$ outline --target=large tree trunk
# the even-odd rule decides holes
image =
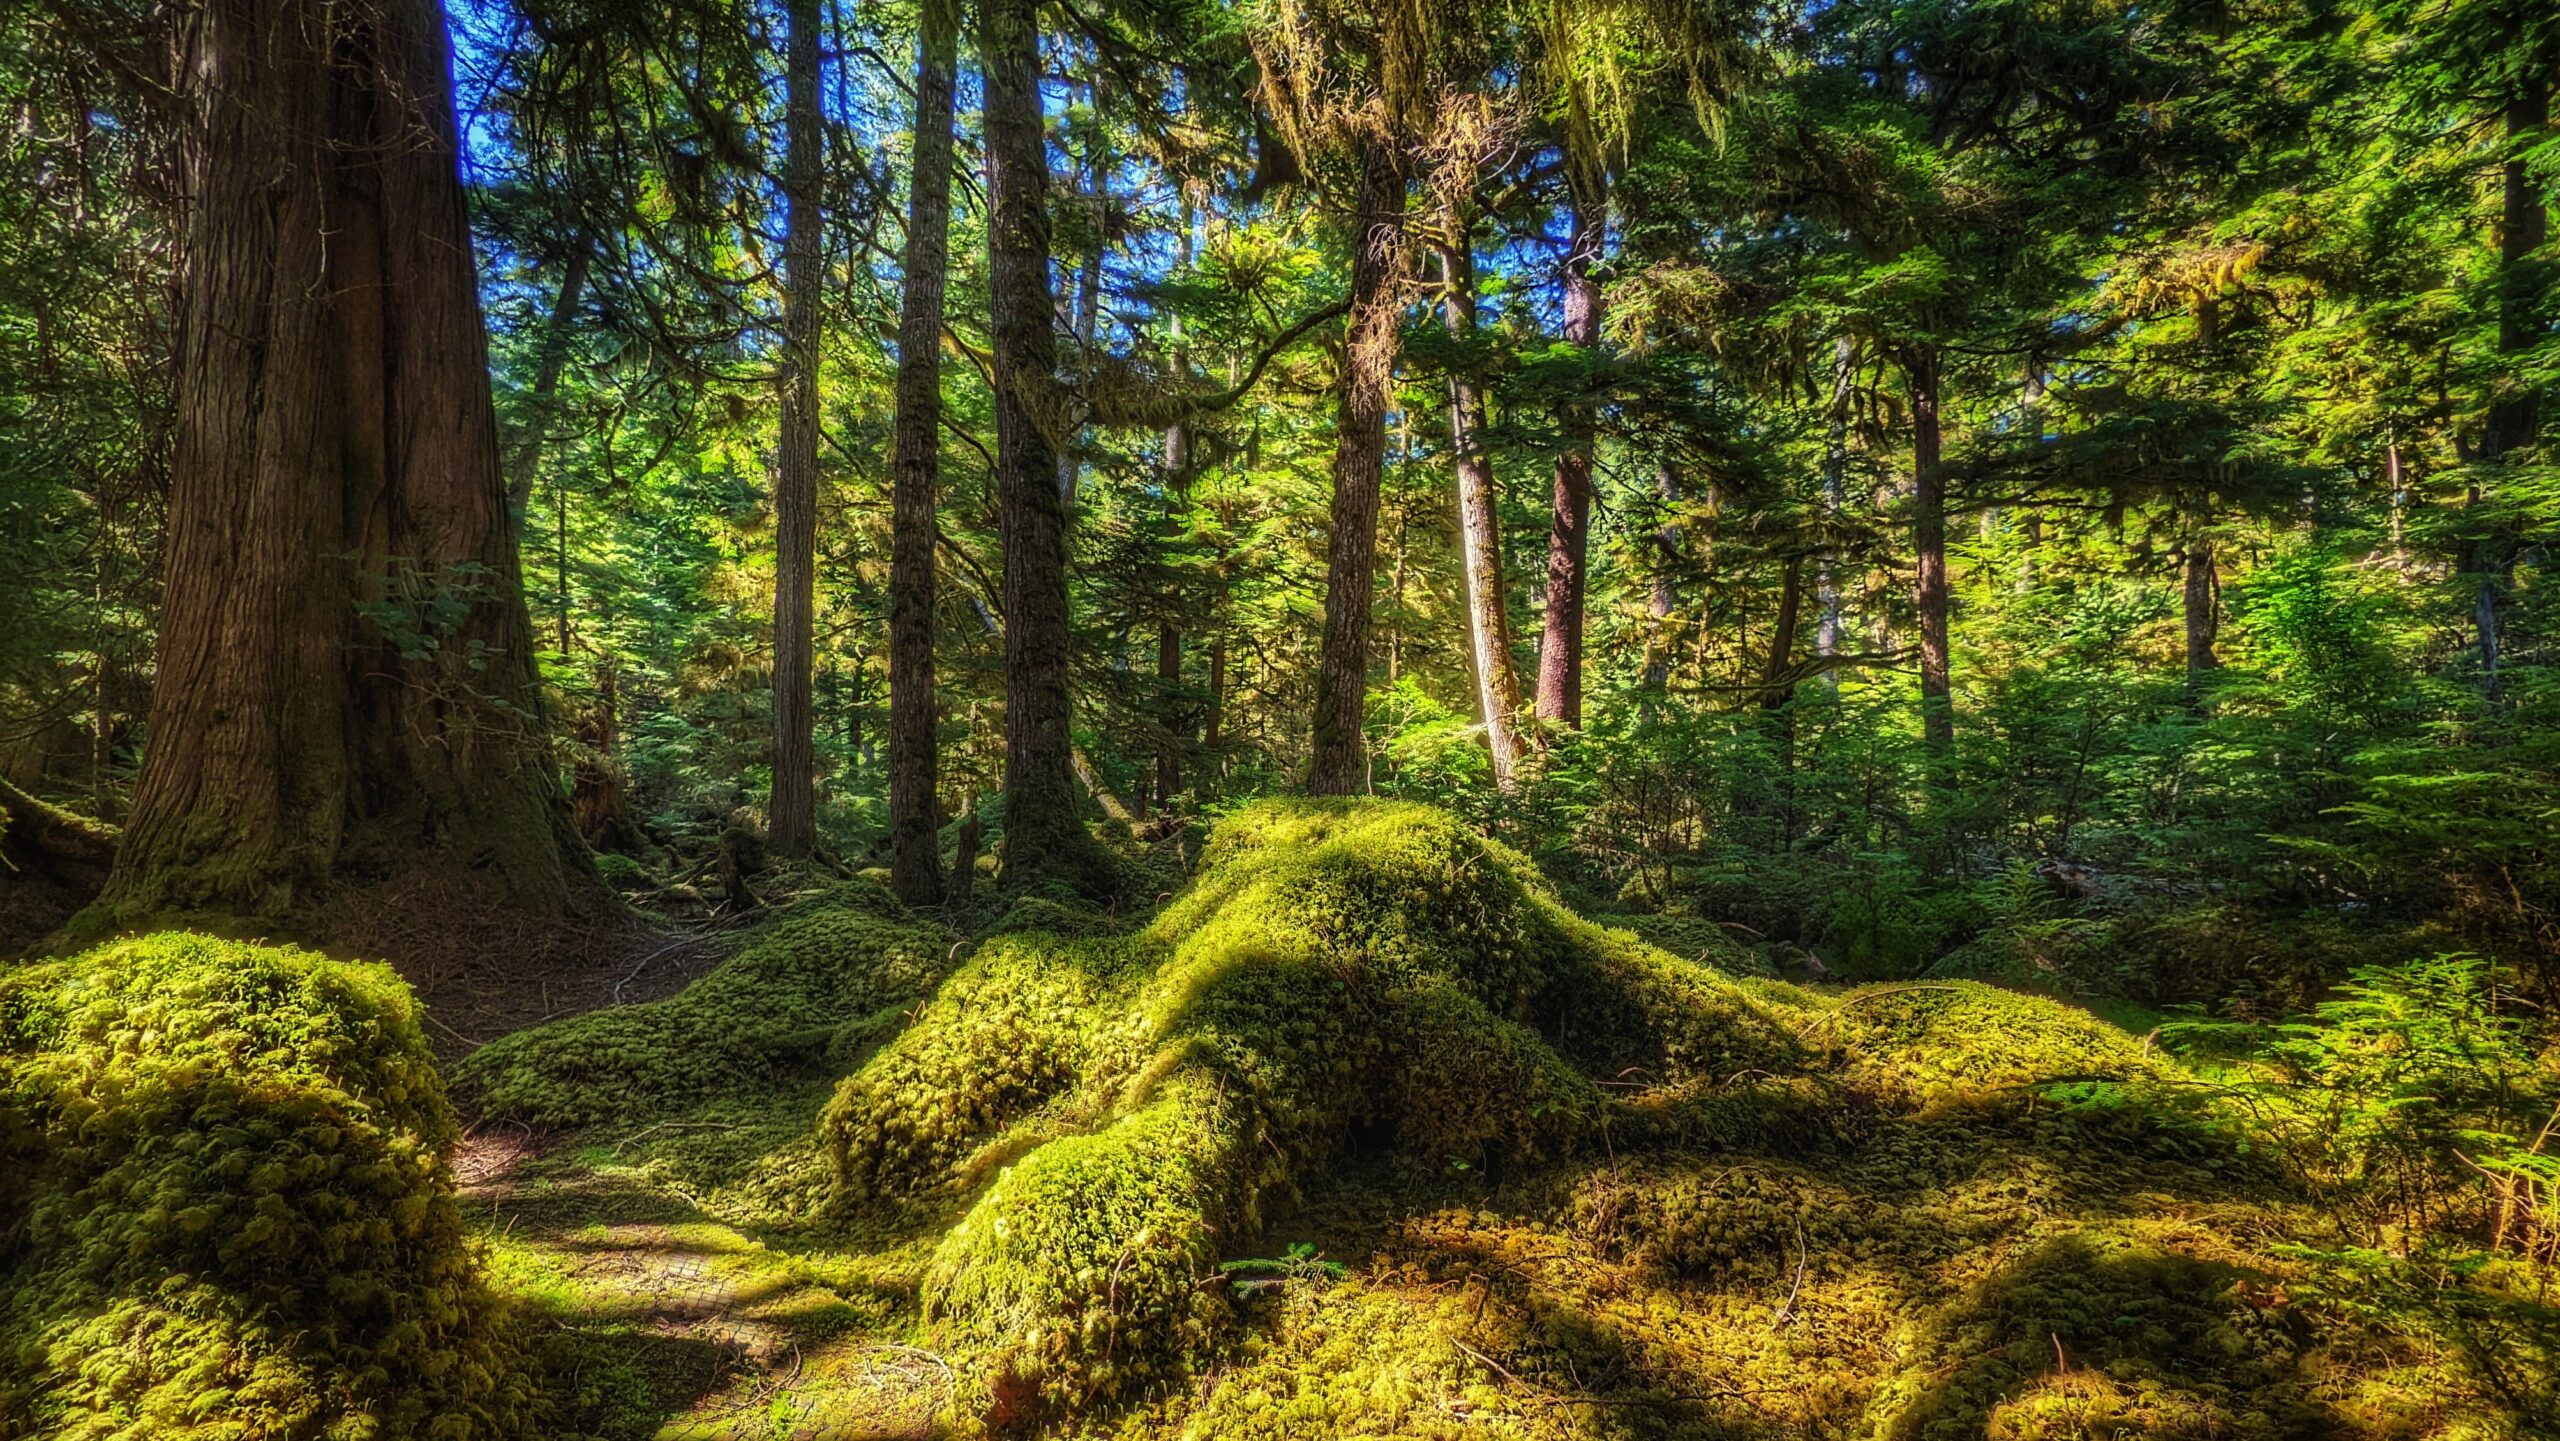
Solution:
[[[1043,423],[1063,423],[1050,280],[1050,236],[1036,0],[981,0],[979,46],[984,75],[992,361],[998,442],[997,483],[1004,559],[1007,766],[1002,871],[1008,886],[1053,876],[1088,894],[1109,888],[1107,861],[1077,816],[1072,756],[1065,514],[1058,488],[1057,449]]]
[[[1448,380],[1449,410],[1457,494],[1465,603],[1478,701],[1497,787],[1507,792],[1515,787],[1520,748],[1516,725],[1523,705],[1507,616],[1496,481],[1482,438],[1486,422],[1482,397],[1472,378],[1453,368]],[[1448,225],[1457,239],[1440,247],[1445,282],[1444,313],[1447,330],[1463,351],[1476,329],[1475,276],[1462,218],[1452,213]]]
[[[1925,742],[1932,751],[1945,752],[1953,740],[1949,629],[1950,603],[1945,534],[1945,477],[1941,462],[1940,377],[1938,357],[1932,348],[1916,346],[1907,363],[1913,423],[1913,539],[1917,572],[1916,595],[1920,644],[1920,679]]]
[[[935,635],[937,498],[941,395],[941,337],[946,289],[957,38],[956,0],[925,0],[920,17],[911,184],[895,396],[890,611],[889,817],[892,890],[909,905],[932,905],[944,898],[944,875],[940,865]]]
[[[2512,358],[2532,349],[2545,332],[2546,266],[2536,255],[2549,237],[2548,206],[2522,151],[2529,138],[2538,135],[2549,120],[2550,84],[2538,78],[2509,100],[2504,119],[2510,154],[2503,168],[2500,243],[2498,352]],[[2473,543],[2465,568],[2476,574],[2475,618],[2484,688],[2491,697],[2498,695],[2500,650],[2499,589],[2514,561],[2514,545],[2508,536],[2493,533]],[[2538,393],[2519,376],[2508,375],[2488,407],[2481,448],[2482,459],[2492,463],[2534,442],[2541,420]]]
[[[1554,467],[1544,624],[1539,656],[1536,714],[1541,722],[1579,728],[1581,718],[1583,637],[1595,424],[1587,408],[1576,405],[1566,417],[1566,441]],[[1575,183],[1573,235],[1566,263],[1562,339],[1585,350],[1597,345],[1604,313],[1604,291],[1592,271],[1605,246],[1607,207],[1606,182],[1586,180]]]
[[[785,291],[776,487],[776,552],[772,784],[768,813],[769,848],[783,857],[806,856],[814,840],[814,608],[819,410],[819,342],[823,276],[820,149],[823,143],[819,0],[788,0],[789,31],[785,71],[787,153],[783,176],[788,208],[783,270]]]
[[[547,319],[537,362],[537,371],[523,433],[506,465],[509,510],[521,530],[540,463],[554,420],[555,398],[592,261],[592,249],[581,236],[565,262],[551,315]]]
[[[209,0],[191,80],[198,121],[163,619],[146,758],[105,903],[119,920],[175,909],[281,916],[339,886],[423,870],[463,874],[493,900],[545,915],[607,905],[551,762],[499,451],[471,245],[458,176],[448,43],[436,0]]]
[[[1385,450],[1385,417],[1391,402],[1405,260],[1403,177],[1393,153],[1376,137],[1361,144],[1361,190],[1354,222],[1351,304],[1339,399],[1324,630],[1313,719],[1313,749],[1307,789],[1315,795],[1348,795],[1366,790],[1368,775],[1364,712],[1375,579],[1376,537]]]

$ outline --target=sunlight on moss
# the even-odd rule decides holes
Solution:
[[[64,1438],[475,1437],[551,1435],[531,1355],[477,1277],[445,1157],[457,1132],[407,988],[386,968],[178,932],[104,946],[71,960],[0,972],[0,1127],[9,1151],[0,1173],[0,1232],[17,1237],[0,1317],[0,1433]]]

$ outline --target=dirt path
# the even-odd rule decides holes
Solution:
[[[951,1371],[938,1355],[900,1342],[894,1309],[879,1298],[846,1292],[818,1278],[810,1258],[768,1244],[704,1214],[697,1206],[597,1148],[572,1151],[536,1134],[498,1132],[467,1137],[454,1162],[467,1211],[492,1245],[492,1281],[641,1385],[614,1408],[617,1434],[677,1441],[885,1441],[936,1437],[950,1395]]]

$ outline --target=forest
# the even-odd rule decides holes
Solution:
[[[2530,1441],[2560,1427],[2560,7],[2518,0],[4,0],[0,21],[0,1428],[4,1441],[881,1441],[886,1438],[1239,1441]]]

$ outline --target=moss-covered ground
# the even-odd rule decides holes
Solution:
[[[1190,885],[1154,916],[1120,924],[1042,904],[966,938],[856,893],[772,925],[683,995],[522,1032],[458,1067],[460,1215],[484,1247],[478,1280],[528,1336],[553,1435],[705,1437],[1560,1438],[2490,1437],[2533,1433],[2513,1374],[2323,1293],[2293,1243],[2324,1236],[2322,1218],[2238,1131],[2170,1102],[2189,1079],[2141,1036],[2065,1004],[1962,981],[1817,991],[1765,978],[1713,933],[1664,935],[1677,953],[1572,915],[1519,858],[1427,808],[1270,802],[1223,822]]]

